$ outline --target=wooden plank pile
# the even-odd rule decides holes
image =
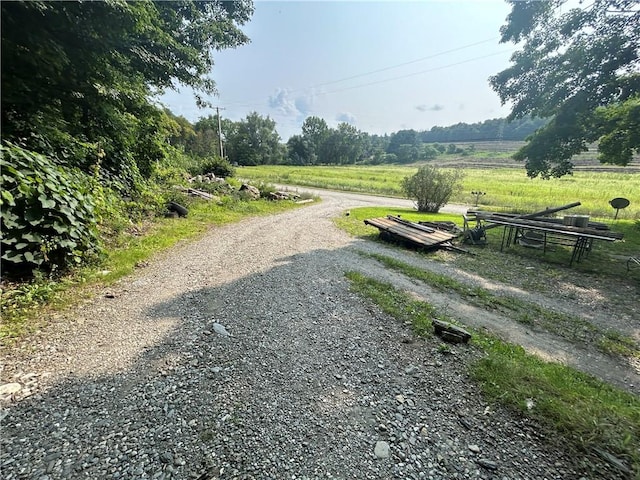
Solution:
[[[381,236],[396,240],[404,241],[418,247],[430,249],[442,247],[449,248],[454,248],[450,242],[458,235],[435,228],[408,221],[394,216],[390,216],[364,220],[364,224],[373,226],[379,229]]]

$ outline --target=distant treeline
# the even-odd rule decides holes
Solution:
[[[505,119],[494,119],[472,124],[459,123],[448,127],[434,127],[426,132],[408,129],[384,135],[368,134],[347,123],[341,123],[334,128],[330,127],[324,119],[314,116],[308,117],[303,123],[300,134],[293,135],[286,144],[282,143],[275,121],[252,111],[245,119],[233,121],[212,116],[199,119],[193,126],[184,117],[175,117],[167,110],[169,116],[182,127],[172,139],[172,145],[179,146],[188,154],[203,157],[220,155],[219,138],[222,138],[224,155],[232,163],[242,165],[286,164],[295,165],[368,164],[410,163],[433,159],[440,155],[469,155],[474,147],[467,145],[463,148],[455,144],[482,141],[521,141],[545,124],[547,120],[526,118],[510,122]],[[222,131],[218,132],[219,123]]]
[[[491,119],[483,122],[470,124],[460,123],[446,127],[435,126],[428,131],[419,132],[419,138],[422,143],[444,142],[498,141],[503,140],[520,141],[524,140],[538,129],[547,123],[549,119],[531,118],[515,119],[510,122],[505,119]]]

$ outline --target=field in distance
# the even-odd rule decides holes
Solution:
[[[579,201],[582,205],[571,210],[571,214],[583,214],[606,220],[612,220],[616,211],[608,204],[611,199],[621,197],[630,199],[631,205],[619,213],[619,219],[640,220],[640,162],[636,159],[631,167],[602,167],[595,158],[585,163],[585,168],[577,168],[573,175],[548,180],[528,178],[523,163],[512,160],[510,156],[523,142],[475,142],[473,156],[442,156],[432,162],[438,166],[463,169],[465,173],[462,190],[451,198],[451,203],[466,204],[471,207],[475,206],[476,198],[470,193],[477,191],[486,192],[478,200],[478,207],[487,210],[521,212],[525,213]],[[238,177],[257,182],[305,186],[400,197],[404,196],[401,187],[402,180],[416,172],[419,165],[397,165],[298,166],[265,165],[252,167],[238,167],[237,172]],[[487,153],[494,152],[492,156]]]
[[[468,152],[468,155],[440,155],[433,163],[444,166],[471,168],[486,168],[503,167],[524,169],[524,163],[513,159],[512,155],[526,143],[523,141],[478,141],[474,142],[454,142],[456,146]],[[589,146],[589,150],[571,159],[576,171],[588,171],[631,172],[640,173],[640,155],[636,155],[630,165],[624,167],[612,165],[606,165],[599,162],[596,144]]]

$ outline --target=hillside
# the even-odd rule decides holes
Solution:
[[[510,167],[524,169],[524,163],[513,159],[512,155],[526,143],[522,141],[484,141],[480,142],[456,142],[455,145],[466,151],[473,150],[465,155],[441,155],[432,161],[438,165],[449,167],[482,168],[502,167],[500,168]],[[640,173],[640,155],[636,155],[631,163],[625,167],[599,163],[597,145],[591,145],[588,151],[572,159],[576,171],[596,171]]]

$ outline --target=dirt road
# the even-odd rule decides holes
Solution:
[[[0,471],[4,479],[130,478],[385,479],[505,478],[514,479],[575,479],[588,475],[577,460],[542,435],[538,426],[486,402],[466,373],[466,365],[480,354],[469,347],[453,347],[454,355],[444,354],[437,341],[415,339],[406,325],[400,325],[349,291],[343,272],[352,270],[395,283],[436,304],[454,305],[456,298],[442,295],[394,273],[358,253],[362,251],[405,257],[428,268],[442,268],[411,253],[352,238],[335,227],[331,219],[348,209],[368,205],[407,205],[402,200],[323,192],[323,202],[298,210],[213,229],[200,241],[180,246],[89,302],[67,313],[64,317],[3,356],[2,384],[12,383],[21,389],[3,404]],[[574,361],[568,346],[552,339],[537,346],[551,357]],[[459,303],[460,316],[482,318],[498,330],[504,319],[489,318]],[[524,345],[530,335],[512,325],[502,330]],[[630,377],[616,375],[616,381],[639,384],[637,372],[625,371]],[[603,358],[593,357],[586,367],[601,369]]]

